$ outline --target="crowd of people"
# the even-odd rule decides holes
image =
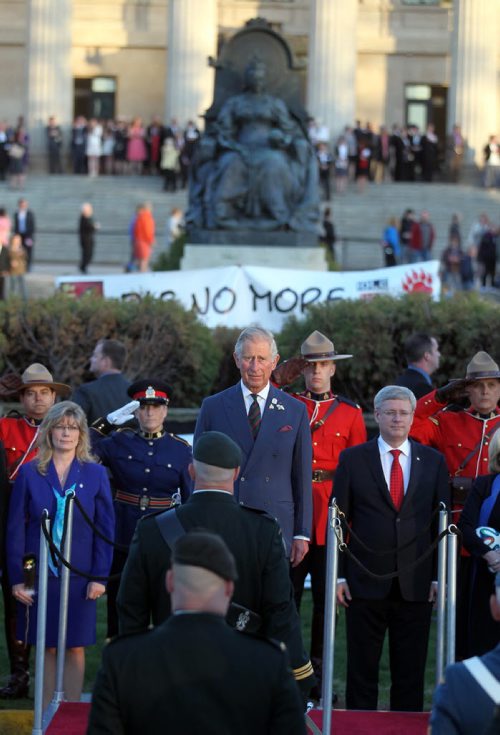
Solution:
[[[447,237],[447,245],[441,253],[441,276],[444,294],[450,296],[457,291],[470,290],[478,286],[486,286],[497,287],[496,266],[500,250],[500,226],[492,222],[485,213],[481,213],[471,226],[466,238],[462,236],[460,215],[456,213],[451,216]],[[428,210],[423,210],[418,217],[413,209],[407,208],[399,221],[394,217],[389,218],[382,234],[382,243],[385,265],[390,266],[407,263],[416,263],[434,258],[432,249],[435,244],[436,234]]]
[[[120,118],[116,120],[98,120],[94,118],[89,120],[79,115],[73,122],[69,140],[65,141],[62,129],[54,117],[50,118],[46,129],[48,164],[49,174],[64,173],[67,153],[70,157],[73,174],[87,174],[92,177],[100,175],[148,174],[155,175],[161,173],[164,178],[164,190],[173,192],[187,186],[190,164],[200,132],[191,119],[182,127],[174,117],[168,124],[163,124],[158,116],[154,116],[148,126],[138,116],[130,121]]]
[[[319,177],[323,199],[327,201],[331,199],[331,181],[335,181],[336,194],[345,193],[348,182],[355,182],[360,193],[364,191],[368,182],[382,183],[386,181],[407,182],[419,181],[429,183],[440,180],[459,183],[464,160],[466,141],[459,125],[455,125],[445,140],[439,140],[431,122],[423,132],[418,125],[403,126],[395,124],[390,129],[383,124],[376,133],[370,121],[363,126],[359,119],[354,126],[346,126],[343,133],[332,144],[329,130],[312,119],[309,122],[309,136],[316,148],[318,161]],[[483,151],[484,162],[482,176],[483,185],[488,188],[500,186],[500,148],[497,135],[491,135]]]
[[[11,673],[0,697],[13,698],[28,694],[30,646],[36,642],[37,597],[29,562],[38,553],[41,509],[49,509],[54,553],[50,555],[44,700],[47,705],[54,688],[54,668],[65,509],[69,493],[77,497],[68,618],[65,689],[68,699],[78,699],[82,689],[86,646],[95,641],[95,602],[107,589],[108,635],[143,633],[138,639],[119,637],[106,654],[95,688],[89,732],[125,731],[138,714],[119,693],[138,682],[122,662],[136,660],[146,678],[141,684],[141,705],[147,711],[157,689],[148,685],[160,665],[167,681],[174,665],[168,650],[154,644],[171,635],[171,612],[191,610],[190,623],[178,622],[178,654],[209,624],[197,614],[212,613],[225,618],[240,634],[217,653],[226,661],[207,679],[208,658],[175,655],[176,679],[191,683],[213,708],[215,718],[238,717],[219,702],[214,690],[241,680],[225,681],[240,648],[248,645],[248,662],[259,656],[258,644],[238,642],[243,630],[286,643],[297,688],[287,673],[279,689],[263,699],[257,684],[245,692],[260,717],[269,717],[283,694],[300,713],[300,694],[320,700],[323,670],[323,629],[325,605],[327,508],[333,497],[340,509],[352,556],[341,555],[336,600],[346,611],[348,661],[346,706],[353,709],[377,709],[378,671],[384,637],[389,633],[392,711],[422,711],[424,679],[432,606],[437,594],[434,559],[427,552],[437,535],[437,508],[444,502],[461,529],[466,552],[459,564],[456,649],[458,658],[484,656],[500,642],[499,628],[487,611],[500,563],[500,551],[491,545],[491,528],[500,530],[499,489],[500,366],[484,350],[472,355],[464,377],[435,389],[432,378],[440,363],[439,344],[434,336],[416,332],[405,343],[406,370],[373,397],[378,436],[368,441],[361,407],[333,391],[332,381],[340,364],[354,355],[338,353],[330,339],[316,330],[303,343],[299,354],[281,363],[273,335],[260,327],[248,327],[238,336],[233,355],[242,380],[202,402],[192,445],[164,430],[173,389],[161,378],[144,378],[130,384],[124,375],[126,349],[116,340],[100,339],[89,362],[96,379],[74,390],[70,401],[71,387],[57,382],[41,363],[28,366],[21,377],[9,373],[0,379],[2,398],[19,397],[23,413],[0,418],[1,509],[7,521],[2,582]],[[311,574],[313,605],[310,660],[304,649],[298,612],[306,575]],[[174,592],[185,572],[183,565],[206,570],[190,577],[192,607]],[[196,732],[197,715],[171,701],[169,718],[185,718],[185,732]],[[219,603],[214,606],[202,580],[211,579]],[[285,390],[302,375],[305,389],[292,394]],[[434,717],[436,733],[447,708],[440,704]],[[160,721],[154,716],[144,732],[159,733]],[[195,536],[202,525],[211,538]],[[477,535],[479,525],[490,533]],[[440,689],[436,700],[447,701]]]
[[[27,294],[25,279],[25,273],[31,269],[35,234],[35,216],[28,206],[27,199],[20,198],[17,207],[12,219],[4,208],[0,206],[0,300],[16,295],[26,300]]]

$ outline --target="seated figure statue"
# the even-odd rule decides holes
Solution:
[[[245,69],[245,88],[242,93],[231,97],[223,104],[212,130],[200,140],[193,167],[190,191],[190,207],[187,217],[188,226],[219,230],[240,229],[315,231],[318,218],[317,187],[317,166],[313,148],[304,131],[290,113],[282,100],[263,91],[267,67],[260,59],[254,58]]]

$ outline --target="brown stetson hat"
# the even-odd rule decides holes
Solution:
[[[486,351],[478,351],[473,357],[467,366],[465,381],[472,382],[478,380],[491,378],[496,379],[500,379],[500,369],[498,365]]]
[[[335,350],[333,342],[320,332],[316,330],[301,344],[301,354],[304,360],[308,362],[312,362],[330,360],[336,361],[354,357],[350,354],[338,354]]]
[[[70,386],[60,383],[54,382],[52,375],[47,369],[46,367],[39,363],[33,363],[24,371],[21,377],[22,383],[18,390],[19,394],[29,387],[38,385],[43,386],[47,386],[59,395],[64,396],[68,396],[71,392]]]

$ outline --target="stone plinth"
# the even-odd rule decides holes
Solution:
[[[316,248],[318,241],[318,236],[312,232],[275,231],[253,229],[249,230],[242,229],[234,230],[213,230],[192,228],[188,232],[189,243],[196,245],[216,245],[261,247],[266,246],[290,248]]]
[[[322,247],[291,247],[277,246],[267,247],[264,242],[261,246],[250,245],[210,244],[204,245],[187,243],[185,247],[183,257],[181,261],[181,270],[186,270],[237,265],[242,266],[261,266],[286,269],[285,268],[321,271],[327,271],[327,265],[324,251]]]

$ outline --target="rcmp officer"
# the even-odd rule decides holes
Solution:
[[[138,520],[152,512],[169,508],[178,502],[186,500],[192,490],[188,469],[192,456],[190,445],[178,436],[165,432],[164,425],[172,389],[163,381],[155,379],[145,379],[134,382],[127,390],[132,402],[94,423],[91,433],[94,453],[110,471],[115,494],[114,499],[116,522],[115,543],[129,547]],[[108,585],[108,637],[114,636],[118,631],[115,603],[118,583],[112,579]],[[125,551],[115,549],[112,574],[121,573],[127,556]],[[138,431],[128,427],[114,429],[132,418],[132,411],[140,424]]]
[[[0,437],[5,453],[5,474],[1,483],[3,523],[6,521],[11,487],[21,466],[35,457],[37,450],[35,446],[39,426],[58,395],[66,397],[70,392],[70,387],[61,383],[56,383],[47,368],[38,363],[33,363],[24,372],[21,377],[9,374],[1,378],[2,397],[6,398],[18,395],[25,413],[9,415],[0,419]],[[0,698],[8,699],[26,697],[29,689],[29,659],[30,647],[16,640],[15,630],[16,614],[16,602],[12,595],[10,582],[4,569],[2,580],[5,612],[5,627],[11,674],[8,683],[0,691]]]
[[[190,530],[202,527],[221,536],[236,559],[238,574],[233,600],[227,616],[228,622],[242,632],[257,632],[263,636],[286,642],[295,677],[303,693],[307,695],[314,681],[313,670],[303,647],[300,621],[295,605],[281,531],[275,519],[264,511],[251,509],[235,502],[234,486],[242,461],[241,449],[233,440],[221,432],[203,432],[195,443],[190,471],[195,483],[193,493],[184,505],[145,519],[138,524],[122,576],[117,602],[121,634],[146,630],[151,622],[156,626],[168,617],[171,611],[170,600],[162,584],[171,556],[171,549],[178,538]]]
[[[455,510],[461,512],[470,488],[475,478],[488,473],[488,450],[491,437],[500,427],[500,412],[497,404],[500,399],[500,368],[487,352],[477,352],[467,366],[465,379],[454,380],[445,386],[423,397],[418,401],[414,420],[411,430],[411,437],[440,451],[444,454],[450,478],[453,506]],[[462,658],[467,655],[466,643],[467,609],[469,602],[468,582],[470,573],[470,557],[462,557],[457,605],[457,657]],[[456,514],[453,521],[459,521]]]
[[[314,331],[301,345],[301,358],[293,358],[283,363],[284,372],[280,377],[281,365],[273,372],[273,380],[281,384],[286,376],[286,383],[292,383],[302,371],[304,377],[306,390],[293,396],[306,405],[311,430],[313,450],[312,471],[313,503],[313,528],[309,552],[301,563],[291,571],[297,605],[299,609],[306,575],[310,573],[313,599],[313,612],[311,634],[311,658],[315,673],[320,683],[314,697],[320,699],[323,647],[323,638],[326,574],[326,532],[329,502],[332,492],[332,484],[341,451],[366,441],[366,430],[360,407],[345,397],[334,394],[331,389],[331,380],[335,374],[337,361],[351,358],[353,355],[337,354],[332,341],[318,331]]]

